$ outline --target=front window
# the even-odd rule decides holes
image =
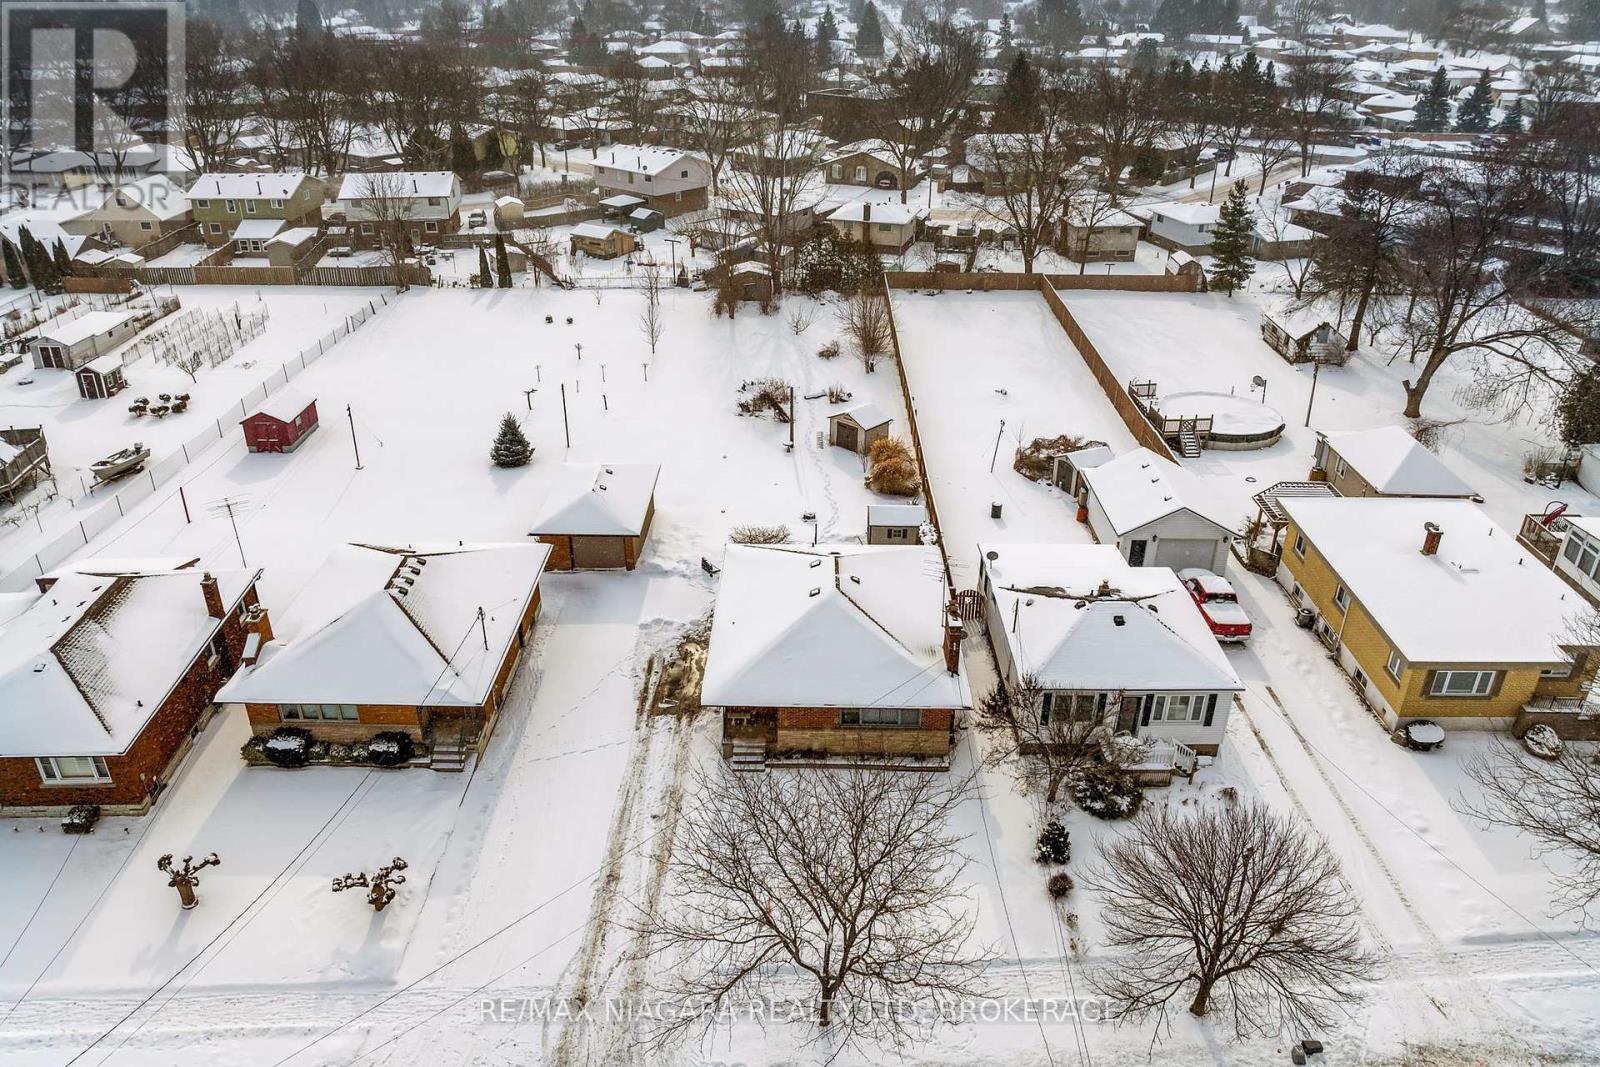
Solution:
[[[438,230],[438,226],[436,222],[428,221],[430,222],[425,223],[425,230],[429,233],[436,233]]]
[[[286,721],[358,721],[357,706],[352,704],[300,704],[280,704],[281,717]]]
[[[867,171],[865,166],[857,166],[854,170],[854,180],[860,182],[866,181],[867,177]]]
[[[1491,671],[1457,671],[1439,671],[1435,673],[1429,691],[1429,695],[1448,698],[1469,697],[1481,697],[1490,695],[1499,672]]]
[[[98,756],[37,757],[36,763],[42,779],[46,784],[74,784],[105,783],[111,780],[105,760]]]
[[[833,164],[831,167],[831,176],[836,179],[842,178],[843,174],[843,166],[840,164]]]
[[[920,726],[920,709],[888,708],[865,708],[863,709],[845,709],[840,711],[840,722],[842,726],[859,726],[916,728]]]
[[[1196,722],[1203,719],[1206,701],[1204,694],[1189,693],[1185,694],[1159,694],[1155,697],[1151,717],[1152,721],[1185,722]]]

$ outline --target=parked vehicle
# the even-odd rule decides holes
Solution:
[[[1248,640],[1252,632],[1251,620],[1239,604],[1235,590],[1227,579],[1201,568],[1187,568],[1179,572],[1180,579],[1189,592],[1217,640],[1223,642],[1242,642]]]
[[[135,472],[140,469],[151,454],[150,450],[140,443],[136,443],[130,448],[125,448],[92,463],[90,467],[97,484],[105,483]]]

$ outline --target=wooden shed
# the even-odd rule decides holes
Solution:
[[[876,405],[871,403],[861,403],[834,413],[829,417],[829,443],[863,455],[867,453],[872,442],[889,436],[891,418]]]
[[[260,452],[281,453],[294,451],[318,425],[316,401],[292,389],[283,389],[269,397],[256,412],[241,421],[248,450],[253,453]]]
[[[1263,314],[1260,326],[1263,340],[1290,363],[1318,362],[1324,364],[1343,364],[1349,358],[1346,349],[1347,339],[1333,324],[1310,313],[1285,311],[1270,311]]]
[[[868,504],[868,545],[915,545],[921,543],[921,526],[929,520],[926,506],[922,504]]]
[[[617,226],[603,223],[585,222],[573,227],[570,239],[572,253],[581,253],[599,258],[615,258],[635,251],[638,246],[638,239],[627,230]]]
[[[127,383],[123,374],[123,367],[120,357],[114,354],[108,354],[96,358],[78,369],[75,374],[80,396],[86,399],[106,399],[125,388]]]
[[[635,569],[654,517],[654,491],[661,468],[653,464],[619,464],[573,463],[563,465],[547,498],[531,525],[530,536],[551,547],[548,569]]]

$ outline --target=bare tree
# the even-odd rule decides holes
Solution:
[[[244,125],[244,113],[239,104],[245,87],[240,72],[241,49],[238,41],[224,28],[208,20],[192,20],[186,25],[183,131],[185,141],[203,172],[219,170]]]
[[[1117,215],[1121,210],[1115,193],[1105,188],[1095,175],[1083,167],[1075,167],[1064,175],[1060,182],[1063,188],[1064,204],[1061,216],[1063,237],[1068,238],[1076,229],[1077,242],[1068,241],[1067,253],[1078,259],[1080,274],[1085,274],[1096,232],[1099,227]]]
[[[896,58],[876,78],[874,84],[885,104],[865,111],[863,121],[893,160],[902,177],[900,202],[906,203],[908,176],[914,173],[918,161],[945,141],[965,112],[983,53],[975,29],[946,22],[902,23],[898,34]]]
[[[1593,753],[1568,743],[1555,759],[1533,759],[1512,742],[1500,738],[1490,749],[1469,755],[1464,762],[1465,771],[1478,788],[1478,795],[1461,798],[1457,808],[1487,824],[1517,829],[1531,837],[1539,854],[1558,854],[1571,864],[1558,872],[1558,904],[1585,913],[1600,900],[1600,766]]]
[[[818,168],[819,142],[812,130],[802,127],[798,113],[784,112],[753,116],[751,123],[752,141],[738,152],[723,179],[724,196],[731,218],[752,229],[771,276],[775,295],[781,294],[786,249],[804,236],[804,219],[810,214],[801,210],[806,191]]]
[[[1294,62],[1289,68],[1282,91],[1286,123],[1293,135],[1300,156],[1302,177],[1309,174],[1311,166],[1311,150],[1318,136],[1343,123],[1352,111],[1339,93],[1342,85],[1349,75],[1349,65],[1346,61],[1321,57],[1314,58]]]
[[[842,304],[838,313],[840,325],[844,334],[851,340],[868,374],[875,370],[878,361],[887,350],[891,340],[890,317],[887,294],[875,278]]]
[[[749,141],[753,132],[753,99],[745,86],[731,79],[711,79],[694,85],[682,106],[684,114],[684,133],[690,147],[698,151],[709,163],[712,195],[719,194],[721,187],[721,177],[735,150]]]
[[[1168,113],[1164,106],[1164,87],[1159,75],[1137,69],[1124,70],[1102,63],[1091,67],[1076,79],[1074,85],[1079,106],[1079,131],[1091,153],[1100,159],[1105,190],[1116,193],[1122,174],[1140,149],[1155,142],[1169,127]]]
[[[358,183],[358,205],[351,210],[350,224],[357,226],[372,225],[379,253],[391,274],[391,283],[401,292],[408,288],[404,267],[406,257],[411,253],[408,224],[413,219],[415,199],[407,190],[404,179],[398,173],[373,173],[362,176]]]
[[[661,305],[661,293],[663,285],[662,268],[656,264],[651,264],[644,267],[643,280],[643,291],[646,304],[640,316],[640,330],[649,346],[651,357],[654,357],[664,329],[664,322]]]
[[[967,862],[958,850],[962,839],[947,827],[952,813],[972,795],[972,780],[864,769],[752,775],[718,769],[697,782],[673,852],[671,897],[659,916],[642,924],[643,951],[663,957],[666,993],[715,1007],[776,991],[797,975],[814,993],[816,1023],[843,1047],[861,1040],[897,1042],[911,1036],[918,1020],[904,1012],[881,1010],[886,1003],[928,1007],[935,998],[974,995],[984,955],[968,947],[975,922],[957,881]],[[686,1012],[657,1036],[666,1037],[695,1025],[695,1018]]]
[[[1141,746],[1107,746],[1113,737],[1116,714],[1122,699],[1120,694],[1072,694],[1048,692],[1030,675],[999,683],[979,705],[973,722],[989,738],[985,757],[992,766],[1008,769],[1027,792],[1043,790],[1045,804],[1056,804],[1061,786],[1070,784],[1090,767],[1109,761],[1124,767],[1138,761]]]
[[[1190,1014],[1204,1017],[1216,1006],[1229,1016],[1236,1036],[1318,1027],[1360,1000],[1359,986],[1372,976],[1377,962],[1364,946],[1355,924],[1358,908],[1336,860],[1320,837],[1255,803],[1194,811],[1148,806],[1123,835],[1101,843],[1099,860],[1084,881],[1105,895],[1101,915],[1107,946],[1123,951],[1092,977],[1098,989],[1111,1001],[1116,1018],[1165,1020],[1170,1004],[1187,1000]]]

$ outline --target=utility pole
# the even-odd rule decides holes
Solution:
[[[483,647],[485,651],[489,650],[486,627],[486,612],[480,605],[477,611],[477,616],[481,631]]]
[[[997,435],[996,440],[989,470],[992,475],[996,463],[997,462],[998,450],[1005,427],[1005,422],[1002,418]]]
[[[359,443],[357,437],[353,419],[353,412],[350,405],[347,404],[347,417],[349,421],[355,457],[355,470],[364,470],[359,453]]]
[[[1309,428],[1312,413],[1320,368],[1321,360],[1313,356],[1313,380],[1307,407],[1304,425]]]
[[[565,390],[565,384],[561,383],[561,392],[564,434],[567,448],[570,449],[570,428],[568,418],[568,413]]]

